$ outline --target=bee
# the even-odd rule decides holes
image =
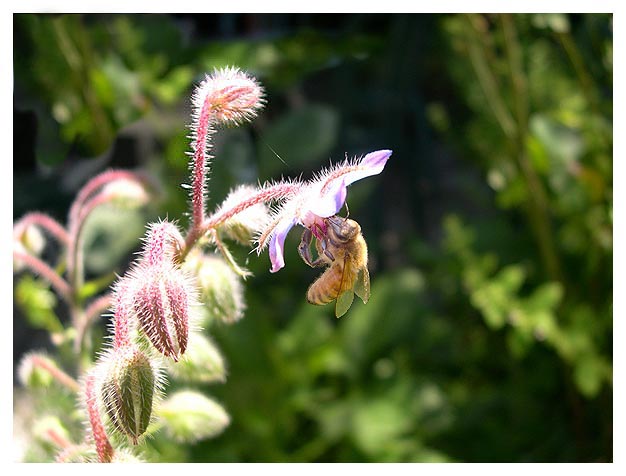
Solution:
[[[316,235],[316,247],[318,254],[317,259],[313,260],[311,254],[310,246],[314,233],[308,228],[304,230],[298,250],[301,257],[311,267],[329,266],[309,287],[307,293],[307,302],[321,306],[336,299],[335,310],[336,317],[340,317],[346,313],[352,304],[355,294],[360,297],[363,303],[367,303],[370,295],[370,279],[367,266],[368,260],[367,245],[361,233],[361,227],[357,222],[351,219],[334,216],[324,219],[325,231],[319,226]]]

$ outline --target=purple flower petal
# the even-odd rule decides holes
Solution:
[[[336,214],[341,208],[344,205],[347,194],[347,187],[344,180],[342,179],[333,181],[322,196],[314,203],[310,204],[309,210],[314,214],[320,217],[328,217]]]
[[[276,226],[269,244],[269,253],[272,266],[270,272],[274,273],[280,270],[285,265],[284,260],[284,243],[286,236],[295,223],[295,218],[290,219],[282,219]]]
[[[376,175],[382,172],[385,166],[387,161],[392,154],[392,150],[379,150],[368,154],[359,162],[358,169],[347,173],[343,177],[346,186],[356,181],[369,176]]]

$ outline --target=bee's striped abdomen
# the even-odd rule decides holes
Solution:
[[[309,303],[320,305],[328,303],[336,299],[339,294],[340,290],[343,266],[338,264],[331,265],[309,288],[307,292],[307,299]]]

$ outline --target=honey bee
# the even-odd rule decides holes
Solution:
[[[322,237],[316,239],[317,259],[313,260],[311,255],[310,246],[313,236],[312,231],[308,228],[304,230],[298,250],[301,257],[311,267],[329,266],[311,285],[307,292],[307,302],[321,306],[336,299],[335,310],[336,317],[340,317],[346,313],[352,304],[355,294],[360,297],[363,303],[367,303],[370,295],[370,279],[367,266],[368,258],[367,245],[361,233],[361,227],[357,222],[351,219],[333,216],[324,219],[325,230],[319,230]]]

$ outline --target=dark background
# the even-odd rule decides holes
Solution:
[[[161,196],[144,212],[112,213],[93,225],[86,265],[90,276],[124,271],[133,257],[146,222],[167,216],[186,226],[186,152],[192,86],[215,67],[236,65],[256,76],[266,89],[267,107],[250,126],[222,131],[216,136],[210,193],[212,205],[219,204],[232,186],[282,177],[309,176],[330,162],[384,148],[395,151],[382,174],[352,185],[348,198],[351,216],[360,222],[369,247],[373,297],[366,307],[356,302],[346,317],[336,321],[331,308],[307,305],[304,292],[317,274],[297,257],[298,232],[290,233],[286,246],[286,268],[270,275],[268,256],[236,251],[255,275],[246,284],[247,317],[233,326],[217,326],[210,331],[229,364],[227,383],[202,389],[222,402],[233,422],[221,437],[165,452],[157,439],[147,445],[164,460],[266,462],[295,461],[469,461],[612,461],[612,16],[607,14],[439,15],[411,14],[212,14],[204,15],[14,15],[14,218],[32,210],[45,211],[64,224],[73,197],[88,178],[109,167],[148,170],[161,180]],[[13,358],[34,347],[55,347],[16,299]],[[53,309],[64,320],[62,304]]]

